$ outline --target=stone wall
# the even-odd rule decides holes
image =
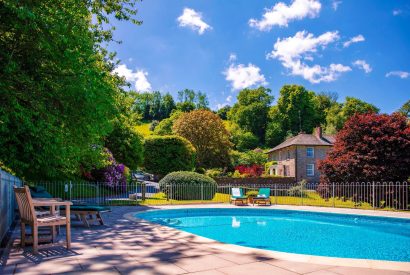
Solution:
[[[299,181],[305,178],[309,182],[319,182],[320,177],[320,173],[318,169],[318,163],[317,165],[318,160],[325,159],[326,155],[332,148],[331,146],[297,146],[297,159],[296,163],[297,169],[296,168],[297,173],[296,178]],[[307,164],[314,164],[314,176],[307,176],[306,169]],[[306,156],[306,148],[313,147],[314,149],[314,157],[310,158]]]

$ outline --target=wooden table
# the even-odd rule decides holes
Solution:
[[[34,207],[50,207],[50,214],[55,216],[56,212],[56,208],[60,206],[65,206],[66,226],[67,241],[68,245],[69,246],[71,238],[70,221],[70,207],[73,203],[69,201],[64,201],[59,198],[34,198],[32,199]],[[56,236],[56,230],[55,226],[52,226],[52,242],[55,242]]]

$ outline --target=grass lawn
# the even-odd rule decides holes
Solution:
[[[194,200],[167,200],[164,193],[157,193],[154,197],[148,198],[140,203],[142,205],[181,204],[187,204],[210,203],[229,203],[230,198],[229,194],[216,193],[213,199],[208,201]],[[318,206],[333,207],[333,199],[326,200],[322,198],[315,192],[307,192],[307,196],[303,198],[303,205],[312,206]],[[302,205],[302,200],[300,197],[284,196],[279,196],[275,197],[270,197],[272,204],[295,205]],[[368,203],[355,204],[354,202],[348,200],[344,201],[336,197],[334,203],[335,207],[353,208],[366,209],[372,209],[372,206]]]
[[[153,132],[149,130],[151,123],[149,122],[147,123],[141,123],[140,125],[136,126],[135,127],[136,130],[145,137],[151,135],[152,135]]]

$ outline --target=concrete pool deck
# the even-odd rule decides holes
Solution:
[[[144,221],[129,221],[127,214],[146,210],[207,207],[233,207],[221,204],[216,205],[190,205],[141,207],[143,206],[112,207],[113,211],[104,215],[106,226],[94,226],[89,229],[83,227],[73,221],[72,238],[72,249],[68,252],[63,246],[45,247],[40,246],[40,255],[32,255],[30,247],[23,250],[19,246],[19,225],[13,233],[11,249],[7,251],[1,260],[0,274],[135,274],[259,274],[281,274],[285,275],[308,274],[312,275],[359,274],[384,274],[389,275],[410,274],[410,263],[341,259],[274,252],[224,244],[164,226],[154,224]],[[410,218],[410,213],[311,207],[285,206],[273,206],[266,208],[277,209],[286,209],[372,215],[405,218]],[[361,267],[345,266],[350,260]],[[60,240],[64,240],[64,230],[61,230]]]

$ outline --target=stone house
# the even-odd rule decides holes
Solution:
[[[267,152],[269,161],[276,161],[277,164],[270,166],[270,174],[287,177],[294,177],[298,181],[304,179],[310,182],[319,182],[320,174],[317,168],[317,161],[325,158],[326,154],[331,150],[334,142],[334,136],[324,135],[323,136],[321,127],[317,127],[312,134],[301,133],[294,137],[288,139]]]

